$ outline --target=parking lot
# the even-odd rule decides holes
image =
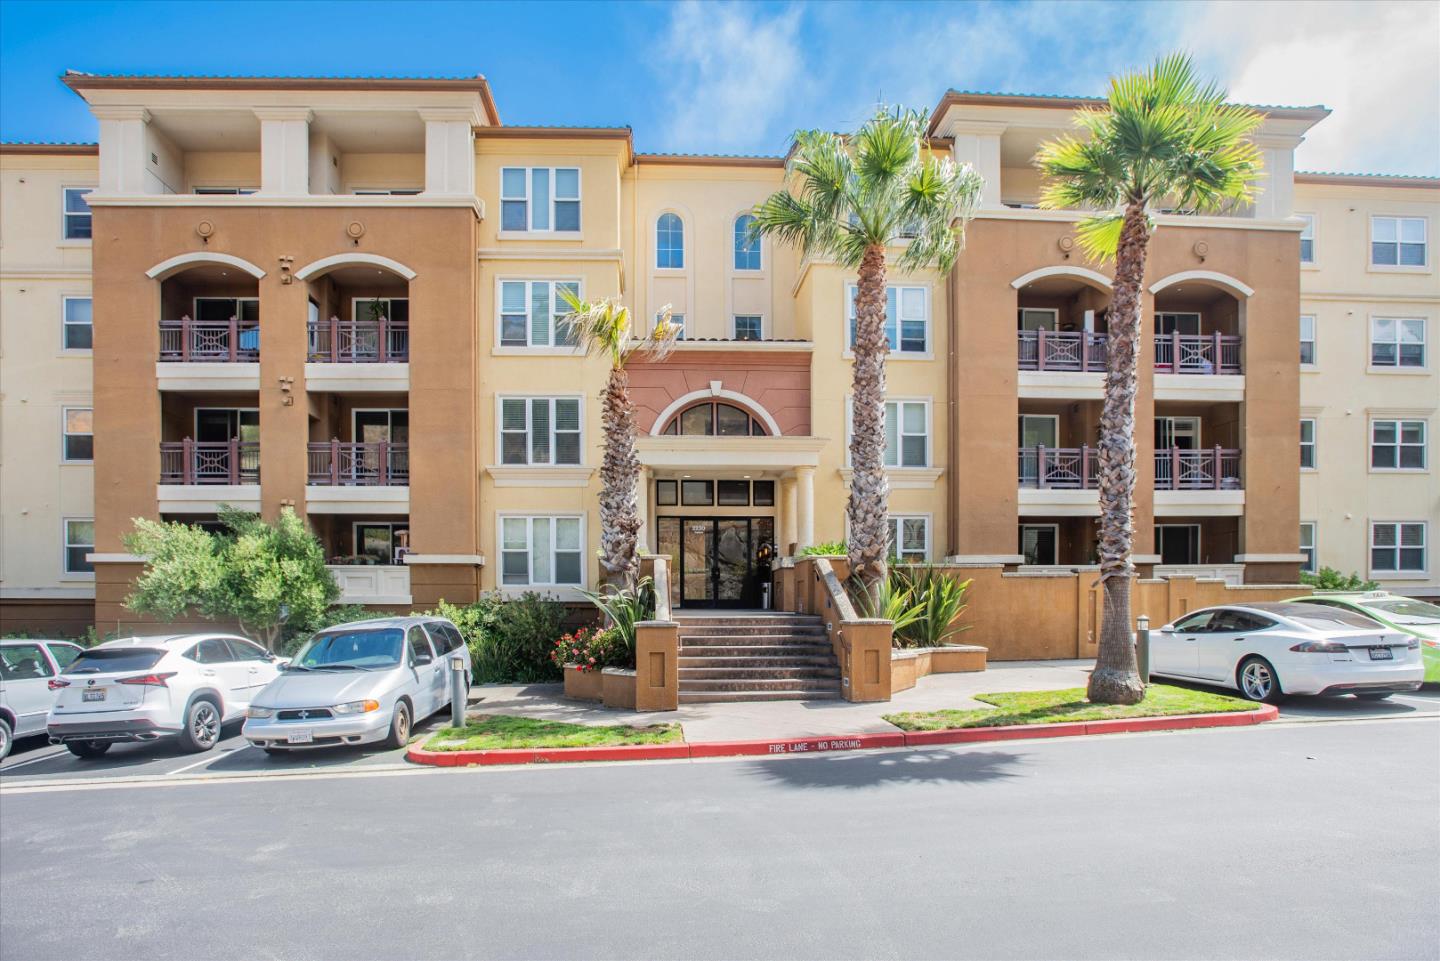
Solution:
[[[71,755],[65,747],[48,744],[43,736],[17,742],[10,757],[0,764],[0,785],[11,787],[84,782],[108,783],[138,779],[149,781],[262,777],[273,775],[333,774],[337,772],[376,773],[388,770],[415,770],[400,751],[371,747],[298,751],[288,756],[270,756],[244,742],[237,723],[226,727],[222,739],[213,750],[199,754],[186,753],[168,741],[116,745],[102,759],[82,760]],[[1292,698],[1281,704],[1281,723],[1316,723],[1382,719],[1440,717],[1440,689],[1431,687],[1417,692],[1394,695],[1386,702],[1368,702],[1349,697],[1327,698]],[[423,737],[448,723],[448,712],[440,712],[416,727],[414,737]],[[487,699],[487,687],[472,689],[472,710]],[[685,723],[685,708],[675,720]],[[626,719],[618,713],[614,721]]]

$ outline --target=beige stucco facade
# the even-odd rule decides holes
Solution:
[[[1435,351],[1440,332],[1440,273],[1436,269],[1435,236],[1440,224],[1440,182],[1411,178],[1298,175],[1295,210],[1313,218],[1313,262],[1301,265],[1301,314],[1314,321],[1313,363],[1300,366],[1301,417],[1315,422],[1314,467],[1300,474],[1300,512],[1319,565],[1377,580],[1388,590],[1429,596],[1440,595],[1440,555],[1433,544],[1440,533],[1440,491],[1434,459],[1440,380]],[[1370,246],[1376,217],[1406,218],[1424,223],[1425,263],[1413,266],[1374,265]],[[1397,469],[1372,466],[1371,437],[1376,421],[1423,425],[1423,467]],[[1421,568],[1388,571],[1373,563],[1371,548],[1375,525],[1407,524],[1410,538],[1418,524],[1424,540]],[[1409,321],[1423,332],[1423,357],[1412,366],[1376,364],[1373,353],[1377,321]]]
[[[665,307],[684,320],[685,340],[663,361],[638,360],[630,374],[638,417],[645,547],[669,554],[679,603],[706,578],[672,539],[700,526],[748,520],[748,552],[766,539],[779,555],[846,536],[850,271],[765,240],[757,254],[737,255],[736,219],[784,183],[783,159],[635,155],[628,129],[503,127],[483,81],[259,81],[69,77],[100,121],[100,148],[55,154],[10,147],[4,155],[3,292],[3,597],[92,598],[102,632],[135,623],[121,603],[138,566],[121,541],[135,516],[207,521],[221,503],[308,515],[351,601],[396,608],[533,588],[568,598],[596,583],[603,362],[556,341],[556,285],[575,285],[585,298],[618,297],[647,325]],[[948,96],[932,117],[932,148],[977,166],[988,185],[953,272],[889,273],[900,340],[886,367],[897,426],[889,508],[906,533],[907,560],[1068,569],[1091,563],[1097,500],[1092,486],[1036,484],[1026,471],[1025,424],[1055,424],[1050,446],[1081,451],[1093,442],[1101,384],[1095,369],[1027,368],[1022,312],[1048,319],[1052,342],[1104,329],[1107,269],[1084,262],[1073,243],[1075,214],[1032,210],[1039,185],[1027,163],[1040,139],[1066,129],[1072,102]],[[1273,110],[1263,135],[1271,175],[1254,207],[1226,217],[1161,217],[1149,264],[1138,420],[1137,560],[1143,574],[1216,574],[1232,581],[1293,582],[1299,559],[1295,534],[1308,509],[1293,435],[1308,377],[1293,362],[1303,286],[1289,153],[1322,110]],[[1191,316],[1227,360],[1223,371],[1158,367],[1160,317]],[[60,407],[94,398],[94,469],[58,461]],[[94,357],[57,351],[59,297],[94,291]],[[59,574],[62,517],[94,517],[93,577],[72,582]],[[1156,490],[1174,447],[1155,451],[1160,422],[1177,431],[1213,484]],[[60,186],[92,185],[93,243],[59,241]],[[690,434],[685,416],[742,418],[740,435]],[[1403,295],[1434,314],[1433,275],[1402,277]],[[1053,556],[1027,555],[1026,537],[1053,529]],[[685,481],[711,483],[709,503],[685,502]],[[1431,391],[1436,381],[1414,376],[1383,380]],[[221,301],[238,319],[201,319]],[[672,214],[680,228],[663,239],[656,228]]]

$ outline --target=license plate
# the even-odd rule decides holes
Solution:
[[[313,742],[313,731],[309,730],[295,730],[287,733],[287,742],[291,744],[305,744]]]
[[[1371,661],[1386,660],[1393,660],[1393,651],[1388,647],[1373,647],[1369,649],[1369,656]]]
[[[106,690],[103,689],[87,690],[82,691],[82,700],[85,702],[93,702],[104,701],[106,697]]]

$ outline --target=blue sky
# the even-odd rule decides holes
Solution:
[[[1108,75],[1182,47],[1244,102],[1330,106],[1336,113],[1314,130],[1296,157],[1301,168],[1440,175],[1440,3],[1271,3],[1191,2],[1119,4],[1083,2],[891,3],[350,3],[262,2],[36,3],[0,0],[0,136],[7,140],[94,140],[96,126],[83,104],[56,79],[67,68],[98,72],[210,74],[487,75],[506,123],[632,125],[640,151],[782,153],[796,126],[851,128],[879,100],[929,109],[947,88],[1013,92],[1098,94]]]

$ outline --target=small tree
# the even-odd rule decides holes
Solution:
[[[145,567],[125,605],[130,610],[173,621],[190,610],[208,619],[234,619],[244,632],[278,653],[287,621],[295,626],[319,622],[341,591],[325,564],[322,544],[292,509],[286,507],[273,525],[248,512],[222,506],[219,516],[227,531],[215,534],[188,524],[135,519],[135,530],[123,538],[127,550],[146,559]]]
[[[1354,592],[1379,590],[1379,582],[1360,577],[1356,572],[1346,575],[1333,568],[1321,567],[1317,573],[1302,571],[1299,578],[1301,583],[1317,590]]]
[[[667,304],[653,328],[637,337],[629,310],[612,299],[584,302],[566,288],[559,290],[571,312],[560,320],[561,325],[587,354],[607,358],[611,369],[602,396],[602,427],[604,443],[601,470],[600,516],[601,522],[600,564],[609,583],[633,587],[638,569],[638,532],[641,524],[637,509],[637,485],[641,468],[635,449],[634,407],[629,394],[627,364],[637,354],[660,360],[672,349],[679,330],[670,323],[670,310]]]

